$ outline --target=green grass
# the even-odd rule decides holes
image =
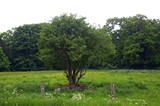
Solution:
[[[88,86],[94,88],[93,90],[77,91],[54,91],[60,85],[66,84],[68,83],[64,75],[63,71],[47,71],[25,72],[0,72],[0,106],[160,106],[160,70],[88,70],[86,75],[81,79],[80,83]],[[110,89],[111,83],[115,83],[115,93],[116,99],[114,100],[111,99],[111,91]],[[45,96],[41,96],[40,89],[40,84],[43,82],[45,85]]]

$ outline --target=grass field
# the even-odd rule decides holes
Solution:
[[[25,72],[0,72],[0,106],[160,106],[160,70],[88,70],[85,76],[81,79],[80,83],[88,86],[94,89],[79,91],[62,91],[56,88],[60,85],[66,84],[68,83],[62,71],[47,71]],[[110,89],[111,83],[115,83],[115,95],[116,99],[112,100],[111,95],[111,91]],[[43,82],[45,85],[45,96],[41,96],[40,85]]]

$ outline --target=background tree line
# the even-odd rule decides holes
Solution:
[[[69,35],[75,34],[76,35],[84,36],[85,40],[80,37],[72,38],[75,39],[71,42],[75,45],[72,48],[71,44],[65,39],[65,46],[69,47],[75,51],[70,53],[72,60],[80,59],[80,57],[83,53],[81,52],[86,52],[86,48],[83,42],[88,42],[91,51],[96,52],[91,49],[92,48],[97,45],[96,42],[100,43],[99,44],[96,49],[97,49],[96,53],[90,58],[87,60],[88,62],[85,68],[124,68],[143,69],[160,68],[160,19],[148,19],[146,16],[138,14],[138,15],[130,17],[116,18],[111,18],[107,20],[105,25],[101,28],[97,28],[91,27],[88,30],[87,25],[81,23],[75,22],[78,20],[70,19],[72,21],[64,24],[60,24],[61,22],[55,20],[51,22],[47,23],[33,24],[20,26],[11,30],[9,30],[0,34],[0,71],[14,70],[21,71],[37,70],[46,69],[63,69],[64,67],[65,60],[61,59],[53,58],[55,56],[47,55],[43,55],[43,53],[51,53],[50,49],[44,49],[43,46],[55,46],[59,49],[58,43],[54,45],[50,45],[49,43],[60,42],[58,37],[53,35],[63,34],[63,40],[68,36],[64,34],[66,33]],[[103,45],[113,49],[117,52],[110,52],[109,55],[104,57],[101,48]],[[81,64],[86,62],[82,59],[79,63],[74,64]],[[94,36],[85,37],[88,33]],[[112,43],[107,43],[104,41],[102,39],[107,39],[105,40]],[[59,56],[56,52],[54,55]],[[99,37],[101,37],[101,41],[100,41]],[[41,39],[47,39],[44,41]],[[50,42],[47,44],[44,42]],[[58,52],[61,53],[61,51]]]
[[[125,18],[127,17],[121,18],[114,18],[108,19],[106,25],[109,29],[108,30],[110,33],[112,37],[112,40],[116,47],[116,53],[111,60],[112,65],[117,67],[120,68],[147,69],[156,68],[160,67],[160,21],[159,19],[148,19],[146,16],[138,14],[138,15],[131,17]],[[114,29],[117,28],[118,26],[118,29]]]

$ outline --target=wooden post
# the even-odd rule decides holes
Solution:
[[[115,98],[115,92],[114,83],[111,83],[111,95],[113,101]]]
[[[44,83],[41,83],[40,87],[41,91],[41,95],[44,96],[45,92],[45,88]]]

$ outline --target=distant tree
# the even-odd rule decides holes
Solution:
[[[116,54],[114,58],[118,67],[123,68],[154,68],[158,66],[159,62],[158,62],[160,57],[159,56],[157,51],[159,50],[159,47],[156,46],[159,45],[160,40],[158,39],[160,35],[159,34],[158,25],[159,27],[159,22],[151,19],[148,19],[146,16],[138,14],[138,15],[132,17],[124,18],[113,18],[108,20],[106,25],[109,27],[110,34],[112,35],[113,41],[113,42],[116,46],[117,53]],[[115,29],[116,24],[119,28],[120,29]]]
[[[122,63],[121,61],[123,57],[122,51],[124,47],[124,42],[127,37],[128,34],[123,34],[125,31],[124,32],[120,30],[122,29],[121,28],[122,24],[126,24],[124,23],[125,19],[126,18],[119,18],[116,17],[108,19],[105,26],[103,26],[108,28],[107,32],[108,31],[109,32],[112,38],[112,42],[114,43],[116,51],[116,54],[111,57],[111,64],[116,67],[118,68],[122,68]],[[116,29],[117,26],[119,29]]]
[[[11,53],[10,48],[9,48],[12,38],[13,34],[13,30],[8,30],[8,31],[1,33],[0,34],[0,46],[2,47],[3,51],[8,58],[10,59]]]
[[[58,16],[54,18],[53,19],[50,26],[44,30],[38,43],[40,52],[39,55],[42,60],[46,63],[46,65],[50,64],[50,66],[58,65],[62,67],[65,71],[64,71],[67,78],[69,82],[69,85],[78,85],[79,80],[81,79],[84,74],[85,76],[85,68],[88,64],[89,61],[97,60],[102,60],[106,58],[109,55],[114,53],[114,47],[111,41],[111,37],[99,29],[96,29],[90,26],[85,22],[85,18],[83,17],[77,18],[77,16],[72,14],[69,15],[65,14],[58,17]]]
[[[150,36],[150,40],[151,38],[154,42],[154,44],[153,48],[155,48],[151,50],[153,50],[152,53],[152,65],[151,63],[152,67],[156,67],[156,68],[160,69],[160,19],[152,19],[154,20],[150,20],[150,23],[152,27],[149,29],[152,29],[152,32],[149,32],[155,35],[154,36],[152,39]]]
[[[10,69],[10,63],[7,57],[3,52],[2,48],[0,46],[0,71],[9,71]]]
[[[40,36],[40,33],[42,29],[45,25],[46,24],[32,24],[30,25],[26,25],[20,26],[14,29],[14,31],[10,46],[12,54],[11,57],[12,67],[13,69],[18,71],[19,70],[23,71],[28,70],[26,71],[33,70],[37,70],[41,68],[42,67],[42,63],[38,58],[37,52],[38,53],[37,43]]]

